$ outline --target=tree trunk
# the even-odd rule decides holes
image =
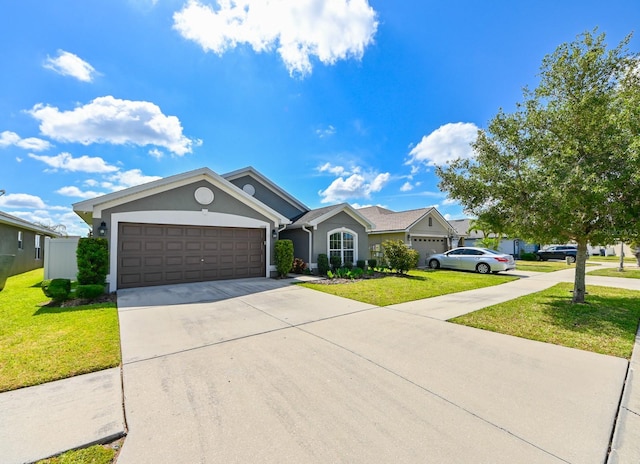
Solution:
[[[622,242],[620,242],[620,258],[618,271],[622,272],[623,270],[624,272],[624,243]]]
[[[586,241],[578,241],[578,250],[576,258],[576,263],[574,285],[572,303],[585,303],[586,283],[586,262],[588,253]]]

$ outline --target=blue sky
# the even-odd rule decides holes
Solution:
[[[521,98],[523,86],[535,87],[542,57],[583,32],[598,27],[612,47],[640,24],[640,3],[636,0],[494,1],[270,0],[213,0],[43,1],[23,0],[4,3],[0,17],[0,190],[0,210],[31,221],[65,225],[69,234],[86,235],[88,229],[71,210],[72,203],[155,179],[206,166],[221,174],[251,165],[311,208],[346,201],[356,206],[379,205],[398,211],[435,205],[447,218],[465,217],[460,207],[438,190],[433,165],[458,156],[471,156],[469,144],[501,107],[510,112]],[[629,49],[639,51],[640,37],[633,38]]]

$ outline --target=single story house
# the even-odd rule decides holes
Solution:
[[[45,242],[44,237],[59,237],[58,233],[46,228],[0,211],[0,256],[6,256],[2,260],[5,264],[0,264],[4,269],[7,276],[15,275],[39,268],[43,267],[45,251]],[[15,256],[10,259],[9,256]]]
[[[369,234],[370,258],[380,260],[383,254],[382,243],[387,240],[401,240],[407,245],[419,252],[419,265],[426,265],[427,260],[430,255],[444,252],[458,245],[459,235],[447,220],[433,207],[397,212],[377,206],[372,206],[358,209],[357,211],[374,225]]]
[[[484,234],[478,230],[470,229],[471,225],[472,219],[465,219],[449,220],[450,224],[456,229],[460,237],[462,237],[460,246],[479,246],[478,241],[484,238]],[[518,257],[524,252],[533,253],[539,249],[538,245],[528,243],[518,238],[508,237],[504,237],[500,241],[497,251],[505,254],[509,254]],[[490,234],[489,237],[494,238],[495,234]]]
[[[205,167],[73,204],[73,209],[92,229],[94,236],[104,236],[109,242],[110,260],[109,291],[123,288],[253,277],[275,276],[274,250],[276,239],[292,238],[296,256],[312,264],[319,253],[338,254],[345,260],[357,260],[368,248],[367,231],[372,225],[347,204],[315,210],[310,209],[251,167],[220,175]]]

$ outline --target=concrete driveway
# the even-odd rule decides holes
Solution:
[[[424,313],[414,306],[411,312],[376,307],[290,285],[288,281],[252,279],[119,291],[118,299],[122,341],[125,408],[129,432],[117,463],[321,463],[334,462],[357,463],[387,462],[402,463],[603,463],[605,459],[628,362],[624,360],[454,325],[428,316],[429,300],[424,300]]]

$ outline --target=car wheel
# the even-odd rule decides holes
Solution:
[[[476,267],[476,271],[481,274],[487,274],[491,272],[491,270],[490,266],[486,263],[479,263]]]
[[[429,268],[434,269],[438,269],[440,268],[440,264],[438,260],[434,259],[433,259],[429,261]]]
[[[576,257],[574,256],[568,255],[567,258],[568,262],[571,263],[575,263],[576,261]]]

